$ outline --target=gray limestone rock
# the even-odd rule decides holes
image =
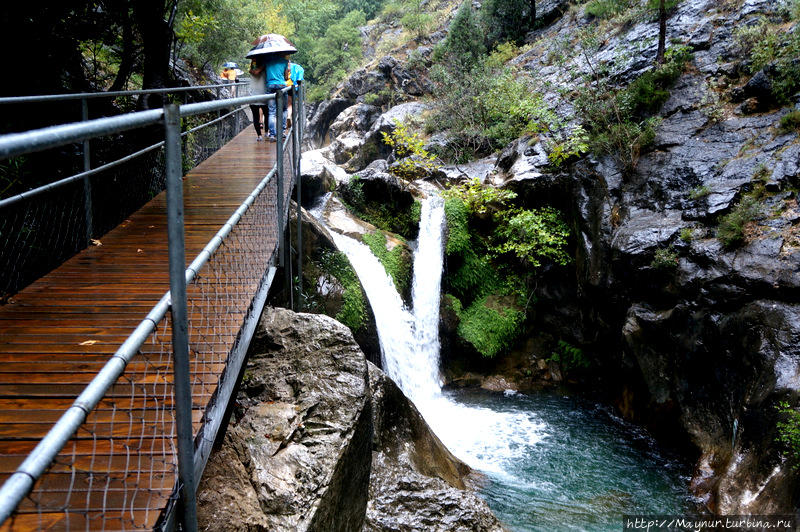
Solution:
[[[268,309],[261,318],[253,342],[233,420],[226,435],[222,450],[210,458],[210,471],[219,471],[221,475],[205,475],[199,489],[198,500],[200,528],[207,530],[238,530],[351,531],[361,529],[364,522],[371,463],[371,408],[366,360],[346,327],[326,316],[294,313],[284,309]],[[234,500],[239,491],[243,497]]]

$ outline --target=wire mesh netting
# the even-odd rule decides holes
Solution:
[[[70,440],[15,513],[0,529],[128,530],[153,528],[164,520],[164,509],[177,499],[178,468],[170,318],[168,313],[159,323],[116,382]],[[229,398],[217,394],[221,378],[236,377],[229,369],[231,353],[237,345],[245,319],[253,319],[253,301],[275,259],[278,242],[278,179],[273,175],[187,288],[189,330],[190,375],[193,398],[192,422],[195,437],[212,441],[217,434],[207,428],[209,407],[217,402],[227,405]],[[85,373],[88,382],[109,356],[93,354],[89,345],[73,356],[64,358]],[[285,219],[294,182],[291,141],[284,148],[283,215]],[[72,385],[58,389],[65,410],[82,390],[84,385]],[[30,433],[40,438],[50,429],[55,418],[32,419]],[[20,463],[37,442],[32,440],[17,447],[14,459]],[[43,390],[42,394],[53,395],[52,389]]]
[[[153,528],[173,492],[178,477],[175,420],[172,389],[172,356],[170,319],[167,313],[120,377],[61,452],[3,529],[16,530],[49,529],[80,530]],[[31,421],[30,434],[48,430],[52,422]],[[80,393],[81,389],[61,389],[61,393],[68,399]]]
[[[87,231],[86,205],[83,179],[0,208],[0,293],[0,304],[17,292],[90,244],[90,238],[101,241],[104,234],[115,227],[165,188],[163,148],[158,148],[89,177],[91,232]],[[81,150],[70,147],[48,154],[36,154],[34,157],[51,158],[61,166],[69,159],[69,168],[48,169],[46,162],[32,161],[33,156],[22,157],[0,165],[0,199],[9,198],[31,189],[78,172],[76,160],[82,160]],[[228,142],[250,122],[243,109],[207,127],[183,136],[184,167],[187,171],[207,158]],[[163,140],[163,128],[155,127],[93,141],[90,148],[92,167],[98,167]],[[186,131],[216,117],[189,117],[184,125]]]

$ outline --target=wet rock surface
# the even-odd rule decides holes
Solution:
[[[286,309],[268,308],[263,314],[254,339],[233,416],[221,448],[211,455],[198,492],[198,514],[200,530],[283,531],[388,531],[499,532],[503,529],[484,501],[469,487],[473,480],[471,469],[454,457],[434,435],[417,410],[393,382],[374,365],[367,362],[345,326],[326,316],[295,313]]]
[[[470,468],[454,457],[431,431],[415,407],[391,380],[376,367],[370,364],[369,370],[372,398],[374,434],[373,441],[372,475],[370,481],[370,494],[364,531],[381,532],[389,530],[459,532],[499,532],[504,530],[484,501],[466,487],[470,482]]]
[[[294,313],[283,309],[268,309],[260,320],[252,345],[235,411],[221,450],[212,456],[198,492],[199,522],[203,530],[288,530],[349,531],[362,529],[364,521],[371,462],[371,408],[366,361],[347,328],[327,316]]]

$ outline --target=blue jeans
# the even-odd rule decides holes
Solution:
[[[277,99],[272,99],[267,102],[268,106],[268,125],[269,135],[275,137],[276,135],[276,116],[277,104],[276,106]],[[284,85],[271,84],[266,87],[267,94],[275,94],[287,87]],[[283,98],[283,125],[282,129],[285,128],[286,108],[287,107],[286,94],[278,96]]]

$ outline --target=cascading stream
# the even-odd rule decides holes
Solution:
[[[357,274],[371,303],[379,336],[384,370],[415,404],[439,438],[460,458],[476,469],[506,474],[502,464],[518,455],[525,448],[519,443],[532,444],[544,437],[543,426],[533,413],[513,412],[498,412],[485,408],[464,406],[449,399],[442,394],[439,367],[439,309],[440,287],[443,258],[444,206],[441,198],[434,196],[423,201],[418,242],[414,255],[414,268],[412,291],[413,313],[406,308],[390,277],[367,246],[351,238],[333,232],[336,246],[347,255]]]
[[[406,308],[390,277],[366,245],[348,237],[332,233],[335,243],[348,257],[359,278],[373,310],[381,346],[383,369],[415,404],[438,437],[460,460],[487,474],[488,482],[482,492],[494,511],[512,530],[523,532],[569,528],[577,530],[617,530],[619,517],[625,512],[678,513],[684,508],[686,490],[679,466],[660,457],[651,441],[595,405],[577,406],[572,400],[551,395],[525,396],[518,394],[505,397],[480,391],[442,392],[439,368],[439,305],[443,252],[444,208],[441,198],[432,197],[422,203],[419,240],[414,254],[413,313]]]

